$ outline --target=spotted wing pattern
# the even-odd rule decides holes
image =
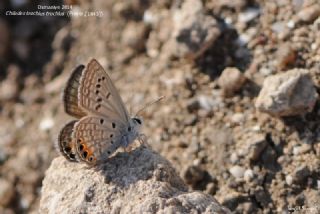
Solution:
[[[78,105],[85,109],[91,114],[103,116],[109,119],[116,119],[124,124],[128,124],[129,116],[126,108],[112,81],[107,73],[98,62],[93,58],[88,64],[87,68],[82,74],[80,81],[80,84],[78,92]]]
[[[94,165],[99,162],[106,159],[121,146],[121,134],[124,129],[121,123],[112,120],[105,117],[93,116],[86,116],[76,123],[73,133],[73,137],[76,143],[76,150],[78,155],[80,159],[90,165]]]
[[[72,136],[73,129],[75,124],[77,121],[78,120],[73,120],[65,125],[61,130],[59,134],[57,143],[58,149],[63,156],[68,160],[74,162],[78,162],[77,155],[76,151],[74,138]]]
[[[75,68],[67,82],[66,88],[64,89],[63,96],[63,100],[65,112],[72,116],[77,117],[75,118],[80,118],[86,115],[85,111],[78,106],[78,91],[80,83],[80,79],[85,66],[81,65],[80,65],[79,66]]]

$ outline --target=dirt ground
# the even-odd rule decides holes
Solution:
[[[36,213],[41,191],[41,182],[52,159],[58,155],[54,147],[60,128],[72,118],[63,111],[61,92],[73,68],[79,64],[85,64],[92,58],[96,58],[110,74],[132,115],[146,103],[164,95],[164,100],[150,107],[142,114],[145,123],[144,131],[152,148],[170,161],[191,189],[203,191],[214,196],[219,202],[235,213],[288,213],[294,211],[301,213],[320,212],[320,143],[320,104],[318,99],[310,112],[295,116],[275,117],[257,110],[254,105],[266,77],[296,68],[306,69],[310,75],[318,94],[320,90],[320,8],[318,0],[235,0],[205,0],[192,2],[195,8],[184,6],[186,1],[113,0],[71,1],[74,11],[99,11],[104,16],[76,17],[37,17],[5,16],[5,10],[32,10],[38,5],[30,0],[12,1],[0,1],[0,189],[0,213]],[[204,30],[208,43],[179,46],[185,37],[178,41],[174,34],[180,30],[177,20],[183,13],[195,15],[196,19],[210,20],[209,27]],[[226,96],[220,82],[221,73],[228,67],[236,67],[246,79],[234,93]],[[61,5],[61,1],[49,2]]]

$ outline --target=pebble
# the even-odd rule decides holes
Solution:
[[[260,15],[260,9],[258,8],[249,8],[247,9],[243,12],[240,13],[238,17],[238,21],[240,22],[247,23],[251,21]]]
[[[231,174],[232,175],[236,178],[242,178],[244,176],[245,170],[243,167],[236,165],[232,167],[229,169],[229,171]]]
[[[249,169],[247,169],[244,173],[244,179],[248,182],[252,180],[254,176],[253,170]]]
[[[0,178],[0,205],[4,206],[5,207],[10,203],[15,195],[13,185],[8,181],[2,178]]]
[[[247,141],[248,141],[249,148],[248,157],[250,160],[257,161],[260,157],[262,153],[266,147],[267,146],[267,142],[265,138],[265,135],[261,134],[254,134],[254,135],[250,137]]]
[[[293,65],[296,60],[297,55],[295,50],[293,49],[292,44],[286,43],[279,45],[278,49],[276,53],[276,57],[278,69],[282,70],[283,69],[290,65]]]
[[[201,181],[204,177],[204,171],[198,166],[188,166],[184,171],[183,173],[183,177],[185,180],[187,184],[193,185],[197,184],[197,182]]]
[[[243,113],[236,113],[232,115],[231,120],[232,122],[236,124],[240,124],[244,122],[245,121],[245,117]]]
[[[306,179],[309,175],[310,177],[310,171],[306,165],[303,165],[294,170],[293,175],[293,179],[294,183],[300,184],[305,182]]]
[[[43,131],[46,131],[52,128],[55,124],[54,120],[50,117],[45,117],[47,118],[43,118],[40,123],[39,125],[39,129]]]
[[[293,184],[293,179],[291,175],[287,175],[285,178],[287,184],[290,186]]]
[[[246,79],[239,69],[232,67],[228,67],[224,69],[221,75],[218,80],[218,83],[221,88],[223,91],[223,95],[229,97],[242,88],[243,84],[244,84]]]
[[[199,0],[187,0],[182,3],[181,9],[179,9],[174,12],[173,21],[174,25],[173,34],[173,45],[170,47],[173,54],[178,57],[184,57],[193,60],[201,56],[214,43],[221,33],[219,26],[216,20],[213,16],[205,15],[202,2]]]
[[[145,41],[147,36],[148,30],[147,26],[143,24],[135,22],[129,22],[123,31],[121,41],[122,39],[122,44],[123,44],[132,48],[133,49],[140,51],[143,47],[144,48]]]
[[[314,4],[310,6],[304,8],[297,14],[298,20],[309,23],[314,21],[315,19],[319,17],[320,13],[320,5],[318,4]]]
[[[302,144],[301,146],[297,146],[293,148],[293,153],[294,155],[298,155],[302,154],[307,153],[310,151],[311,151],[311,145],[309,144]]]
[[[263,86],[255,103],[255,106],[259,111],[268,113],[268,114],[279,117],[284,116],[290,116],[303,114],[312,111],[318,97],[318,95],[312,81],[308,71],[304,69],[295,69],[282,73],[267,77],[264,81]]]
[[[230,161],[233,165],[234,164],[237,162],[238,162],[239,158],[237,154],[234,152],[230,155]]]

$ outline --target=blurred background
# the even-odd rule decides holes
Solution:
[[[296,206],[320,207],[320,167],[319,83],[320,65],[320,6],[318,0],[185,0],[163,0],[159,1],[141,0],[64,0],[58,1],[0,0],[0,213],[36,213],[41,195],[41,184],[51,160],[58,155],[54,147],[60,128],[71,119],[62,109],[61,93],[68,77],[75,66],[88,63],[91,58],[96,58],[110,74],[126,104],[132,113],[148,102],[162,96],[166,97],[163,101],[149,108],[143,115],[145,123],[144,132],[148,137],[150,146],[170,161],[191,189],[203,191],[215,197],[220,203],[236,213],[266,213],[287,212]],[[292,79],[287,91],[274,92],[288,104],[268,103],[263,98],[268,96],[268,85],[278,84]],[[63,15],[42,16],[12,15],[18,11],[41,12],[61,11]],[[58,6],[66,5],[67,9],[39,9],[37,5]],[[284,74],[280,79],[274,78],[263,86],[265,79]]]

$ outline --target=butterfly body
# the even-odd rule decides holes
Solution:
[[[72,161],[84,162],[89,165],[95,165],[106,160],[120,147],[126,148],[137,139],[140,139],[140,131],[142,124],[142,120],[135,117],[131,118],[121,98],[107,73],[95,59],[92,59],[86,67],[80,65],[74,70],[69,79],[63,95],[64,106],[66,113],[79,119],[70,122],[65,125],[60,132],[58,139],[58,146],[59,150],[67,160]]]

